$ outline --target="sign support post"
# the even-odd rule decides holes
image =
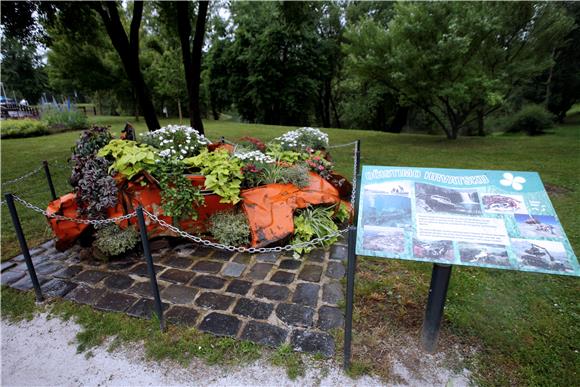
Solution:
[[[438,338],[440,330],[441,320],[443,316],[446,297],[452,269],[452,265],[448,265],[435,263],[433,267],[429,293],[422,330],[421,341],[424,350],[430,353],[435,352],[437,345]]]

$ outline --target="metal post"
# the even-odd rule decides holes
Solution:
[[[150,251],[145,221],[143,211],[143,209],[140,205],[136,210],[144,253],[147,263],[148,274],[150,278],[151,287],[155,302],[155,310],[160,322],[160,326],[161,330],[165,330],[165,324],[163,314],[162,304],[158,287],[155,270],[152,257]]]
[[[452,267],[452,265],[434,264],[432,274],[427,305],[425,315],[422,331],[422,336],[421,338],[424,351],[431,353],[435,352],[440,329],[441,320],[444,312],[444,308]]]
[[[13,196],[10,192],[4,195],[12,220],[18,241],[27,266],[28,271],[35,291],[37,302],[42,302],[44,298],[43,297],[40,285],[36,273],[30,254],[16,209]]]
[[[51,192],[52,198],[52,200],[56,200],[57,198],[54,186],[52,180],[49,168],[48,163],[45,159],[43,162],[43,164],[45,173],[49,187]]]
[[[354,298],[354,286],[356,266],[356,253],[355,249],[356,245],[356,226],[350,226],[348,233],[348,250],[347,273],[346,305],[344,341],[344,362],[343,366],[346,371],[350,368],[352,334],[352,322]]]
[[[352,320],[354,300],[354,293],[356,266],[356,249],[357,227],[353,224],[348,231],[348,244],[347,277],[346,302],[345,321],[344,344],[344,361],[343,366],[345,370],[350,369],[352,333]],[[356,173],[355,180],[356,187],[355,198],[353,208],[353,221],[355,225],[358,217],[358,208],[360,189],[360,140],[356,140],[355,151],[355,156],[354,160]]]

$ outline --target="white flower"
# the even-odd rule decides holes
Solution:
[[[520,176],[515,176],[511,173],[507,172],[503,174],[503,178],[504,179],[500,180],[500,184],[504,186],[510,186],[514,189],[518,191],[522,190],[523,189],[523,185],[526,181],[526,179]]]

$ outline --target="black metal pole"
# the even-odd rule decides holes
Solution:
[[[45,173],[49,187],[51,192],[52,198],[52,200],[56,200],[57,198],[56,193],[51,176],[49,168],[48,163],[45,159],[43,162],[43,164]]]
[[[347,277],[346,302],[344,341],[344,353],[343,368],[347,371],[350,367],[352,335],[352,321],[354,301],[354,290],[355,284],[356,262],[357,258],[356,253],[357,226],[351,225],[348,231],[348,244]],[[356,224],[358,215],[358,208],[360,188],[360,140],[356,140],[356,144],[354,161],[355,163],[356,173],[355,180],[356,186],[353,214],[353,223]]]
[[[352,333],[352,322],[354,298],[354,288],[356,265],[356,226],[350,226],[348,233],[348,250],[347,273],[346,305],[345,320],[344,345],[344,362],[343,366],[346,371],[350,368]]]
[[[39,282],[36,273],[30,254],[16,209],[13,196],[10,192],[4,195],[12,220],[18,241],[27,266],[28,271],[35,291],[37,302],[41,302],[44,300]]]
[[[141,237],[144,253],[147,263],[148,274],[150,278],[151,289],[154,296],[156,313],[159,319],[161,330],[165,330],[165,324],[163,314],[162,304],[158,287],[155,270],[152,257],[150,251],[145,221],[142,207],[140,205],[136,210],[137,214]]]
[[[435,352],[437,345],[438,338],[440,330],[441,320],[444,312],[444,308],[452,267],[451,265],[446,265],[434,263],[433,268],[428,299],[422,331],[422,335],[421,339],[424,350],[430,353]]]

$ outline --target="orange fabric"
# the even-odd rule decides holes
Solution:
[[[240,194],[243,201],[242,207],[248,218],[251,232],[251,245],[257,247],[265,246],[285,238],[293,234],[294,230],[293,215],[294,210],[304,208],[310,205],[325,204],[336,204],[341,202],[338,190],[328,182],[317,174],[310,172],[310,184],[302,190],[291,184],[271,184],[246,190]]]
[[[59,250],[64,250],[72,245],[74,242],[88,226],[88,225],[66,220],[59,220],[52,218],[48,218],[49,224],[55,233],[57,239],[55,247]],[[47,213],[61,215],[72,218],[78,218],[76,196],[74,193],[70,193],[50,202],[47,208]]]

